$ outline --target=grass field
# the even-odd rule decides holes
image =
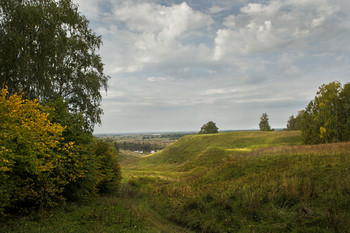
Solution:
[[[300,132],[236,132],[207,135],[187,135],[163,150],[154,154],[142,157],[122,150],[121,165],[123,177],[121,192],[116,196],[103,197],[84,205],[68,204],[55,210],[9,221],[0,227],[0,231],[9,232],[345,232],[350,232],[350,142],[307,146],[301,144]]]

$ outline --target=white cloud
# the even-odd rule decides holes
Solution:
[[[113,13],[110,17],[113,19],[114,23],[119,24],[118,28],[114,28],[113,34],[119,35],[118,42],[113,45],[117,47],[127,48],[125,52],[122,60],[114,59],[112,73],[131,72],[135,72],[141,70],[145,65],[152,64],[157,64],[165,61],[171,59],[171,62],[181,61],[186,55],[194,50],[202,49],[202,46],[192,44],[188,44],[183,41],[190,41],[201,36],[202,34],[201,30],[205,30],[210,27],[213,21],[210,16],[192,9],[188,4],[184,2],[178,5],[166,6],[154,3],[137,3],[127,2],[127,3],[115,5]],[[106,33],[106,29],[100,29],[101,32]]]
[[[151,77],[147,78],[147,81],[152,82],[150,83],[162,81],[166,81],[168,79],[165,77]]]
[[[241,8],[239,15],[231,15],[226,18],[223,25],[227,28],[218,29],[215,40],[215,50],[214,59],[219,60],[227,56],[247,55],[256,52],[271,50],[285,49],[287,45],[292,47],[298,50],[299,42],[311,36],[315,33],[315,29],[320,28],[324,25],[326,21],[336,13],[338,9],[334,6],[324,0],[312,1],[305,1],[291,0],[287,1],[273,0],[266,4],[260,3],[251,3]]]
[[[221,88],[219,89],[212,89],[204,90],[206,91],[202,92],[202,95],[212,95],[223,94],[227,94],[237,92],[237,90],[235,89],[225,89]]]
[[[156,34],[161,39],[172,39],[183,34],[184,32],[202,27],[209,23],[206,15],[200,12],[194,10],[184,2],[183,3],[169,7],[153,3],[133,4],[128,4],[116,7],[113,14],[121,21],[125,22],[128,28],[128,29],[139,32],[144,33],[144,32]]]
[[[230,28],[234,28],[236,25],[235,20],[235,16],[233,15],[228,15],[230,16],[226,17],[223,23],[224,26]]]
[[[225,10],[225,8],[224,7],[216,6],[212,6],[209,10],[210,13],[215,14],[219,13]]]
[[[83,14],[89,19],[94,19],[98,18],[99,12],[100,14],[99,7],[95,6],[97,5],[95,0],[74,0],[74,1],[79,7],[79,11],[84,13]]]
[[[279,12],[280,8],[281,10],[282,3],[278,0],[273,0],[267,5],[262,4],[258,3],[250,3],[246,6],[242,7],[240,10],[241,12],[251,16],[259,17],[260,18],[263,16],[272,16]]]

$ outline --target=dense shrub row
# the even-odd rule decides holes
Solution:
[[[117,189],[120,179],[120,171],[115,150],[106,142],[94,139],[91,133],[85,130],[85,122],[83,116],[78,113],[73,114],[68,112],[66,103],[60,99],[45,106],[41,104],[36,100],[25,100],[22,95],[14,94],[9,96],[7,89],[2,89],[0,95],[0,208],[0,217],[9,213],[17,213],[32,209],[52,207],[66,200],[84,200],[95,196],[101,193],[111,192]]]

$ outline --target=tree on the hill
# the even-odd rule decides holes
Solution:
[[[337,80],[326,85],[325,84],[320,87],[314,99],[307,106],[302,116],[302,135],[304,142],[309,144],[318,143],[326,143],[344,141],[350,140],[350,128],[349,119],[350,113],[349,109],[350,103],[350,87],[349,82],[343,87]]]
[[[0,0],[0,85],[6,85],[10,93],[21,92],[28,99],[38,99],[42,101],[55,100],[61,97],[68,102],[70,112],[82,112],[87,124],[87,129],[91,131],[96,123],[100,123],[100,118],[102,111],[100,105],[101,99],[100,88],[107,90],[108,77],[103,72],[103,65],[97,52],[102,42],[100,37],[93,33],[86,18],[78,12],[78,7],[70,0]]]
[[[212,121],[207,122],[209,123],[204,124],[201,128],[199,132],[199,134],[207,134],[218,133],[218,128],[214,122]]]
[[[269,119],[267,113],[263,113],[261,117],[260,116],[260,121],[259,125],[260,131],[271,131],[271,128],[269,124]]]

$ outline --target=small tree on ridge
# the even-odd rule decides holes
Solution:
[[[207,134],[218,133],[218,128],[214,122],[212,121],[207,122],[209,123],[204,124],[201,128],[199,132],[199,134]]]
[[[269,124],[269,119],[267,113],[263,113],[261,117],[260,116],[260,121],[259,125],[260,131],[271,131],[271,128]]]

